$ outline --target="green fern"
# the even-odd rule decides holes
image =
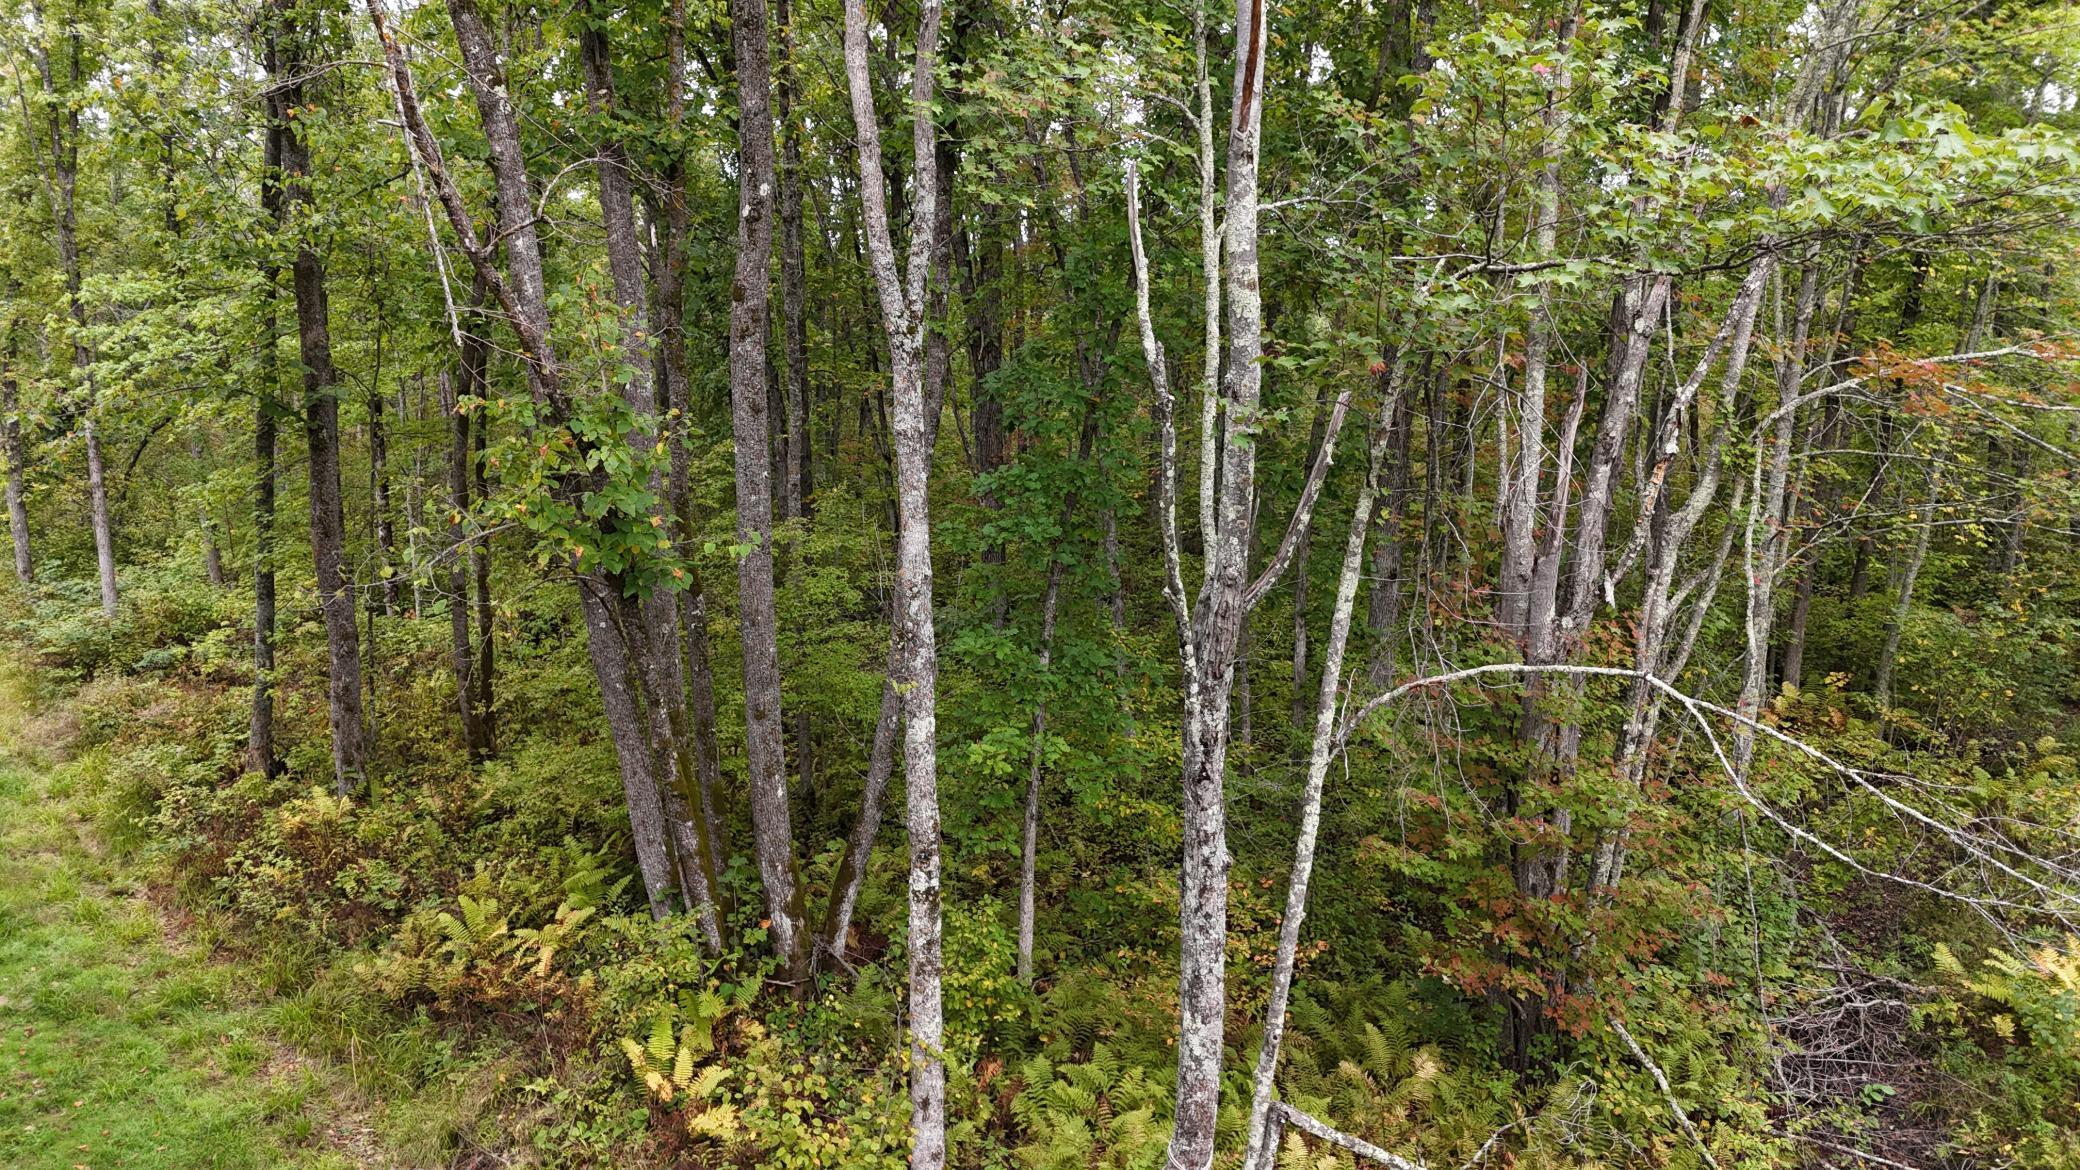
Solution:
[[[1084,1170],[1090,1166],[1110,1170],[1146,1170],[1160,1164],[1170,1133],[1161,1116],[1170,1101],[1164,1087],[1139,1065],[1129,1065],[1112,1046],[1098,1042],[1084,1063],[1058,1063],[1041,1054],[1026,1061],[1019,1072],[1024,1090],[1012,1097],[1011,1113],[1026,1140],[1014,1153],[1029,1170]]]

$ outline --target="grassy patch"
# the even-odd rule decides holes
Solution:
[[[103,855],[73,794],[50,783],[49,753],[22,678],[0,667],[0,1165],[16,1170],[136,1167],[229,1170],[288,1167],[317,1170],[382,1164],[342,1121],[338,1081],[280,1045],[272,1026],[276,1009],[248,971],[207,957],[196,945],[170,933],[139,882]]]

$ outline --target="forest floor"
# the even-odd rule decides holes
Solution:
[[[29,676],[0,662],[0,1166],[13,1170],[245,1170],[384,1170],[395,1165],[376,1141],[366,1105],[342,1071],[292,1050],[269,1026],[279,1003],[263,989],[269,981],[234,958],[212,953],[186,919],[112,857],[93,825],[87,802],[58,766],[71,733],[65,713],[40,707]]]

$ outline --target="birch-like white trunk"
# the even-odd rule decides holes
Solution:
[[[1373,511],[1391,435],[1395,404],[1382,403],[1371,441],[1370,462],[1354,506],[1325,646],[1306,777],[1302,789],[1299,827],[1254,1078],[1244,1165],[1252,1170],[1271,1170],[1275,1154],[1269,1121],[1275,1098],[1275,1079],[1316,849],[1325,781],[1335,746],[1338,697],[1343,687],[1342,670]]]
[[[896,607],[901,649],[898,687],[902,698],[907,818],[910,857],[908,926],[912,1170],[939,1170],[946,1162],[944,1031],[941,980],[941,858],[936,766],[936,658],[928,495],[936,406],[927,392],[927,277],[934,266],[941,185],[937,169],[936,131],[931,114],[941,10],[938,0],[924,0],[920,14],[911,87],[912,175],[918,176],[906,268],[899,272],[892,237],[869,61],[868,17],[863,0],[847,0],[844,12],[844,56],[858,151],[863,224],[891,359],[891,420],[897,501]]]

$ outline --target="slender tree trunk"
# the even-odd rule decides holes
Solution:
[[[507,266],[505,275],[494,266],[492,245],[484,242],[443,159],[439,145],[420,113],[408,65],[389,27],[382,0],[366,0],[397,93],[401,120],[476,275],[494,295],[516,335],[535,406],[549,426],[565,425],[573,413],[552,339],[545,278],[518,121],[491,32],[472,0],[452,0],[448,5],[467,82],[484,127]],[[617,754],[638,866],[653,915],[669,912],[674,883],[673,848],[657,771],[664,762],[656,753],[655,724],[646,713],[629,647],[645,643],[642,631],[625,629],[622,582],[572,563],[587,634],[587,647]],[[567,507],[588,487],[581,473],[561,477],[550,489]]]
[[[1404,549],[1402,530],[1406,521],[1410,496],[1409,459],[1412,425],[1412,394],[1391,386],[1383,397],[1392,404],[1392,444],[1383,513],[1376,525],[1367,611],[1368,635],[1372,643],[1367,684],[1372,691],[1380,691],[1392,684],[1401,637],[1400,627]],[[1382,379],[1395,379],[1404,356],[1397,352],[1388,363]]]
[[[739,203],[736,268],[731,294],[730,371],[736,474],[737,536],[745,551],[737,562],[746,713],[746,756],[756,858],[764,886],[772,940],[787,981],[799,981],[807,974],[808,943],[790,822],[774,585],[771,446],[766,377],[775,175],[765,0],[732,0],[731,13],[738,90]]]
[[[481,396],[481,353],[464,355],[461,391],[445,372],[440,375],[441,406],[450,429],[449,488],[449,608],[451,632],[451,664],[456,677],[458,712],[466,750],[473,761],[481,761],[491,754],[490,739],[479,713],[475,680],[476,659],[470,619],[471,561],[473,550],[470,483],[471,421],[469,409],[460,403],[460,398]],[[465,344],[478,349],[471,338]]]
[[[780,52],[775,88],[781,143],[778,208],[781,231],[781,314],[784,352],[783,395],[786,423],[786,442],[783,461],[782,519],[792,520],[807,516],[813,487],[813,444],[807,346],[805,243],[803,233],[803,214],[801,137],[804,131],[794,112],[796,62],[791,0],[777,0],[775,11]],[[801,791],[814,802],[816,773],[814,723],[806,703],[794,711],[793,737]],[[799,553],[789,559],[791,570],[798,573],[803,567]]]
[[[1269,1119],[1275,1096],[1275,1079],[1316,848],[1325,782],[1333,754],[1339,696],[1344,686],[1342,670],[1374,506],[1383,477],[1399,402],[1384,402],[1371,439],[1370,459],[1352,514],[1323,656],[1322,673],[1314,704],[1312,741],[1301,799],[1300,820],[1286,902],[1282,917],[1253,1086],[1244,1165],[1252,1170],[1272,1170],[1277,1152],[1269,1133]]]
[[[469,546],[471,571],[474,582],[476,665],[471,677],[476,691],[474,707],[484,738],[485,751],[496,754],[498,740],[494,698],[495,642],[494,617],[491,587],[491,537],[487,532],[471,541]],[[472,426],[474,498],[480,501],[489,500],[488,463],[487,453],[489,420],[484,418]]]
[[[199,532],[203,547],[205,575],[211,585],[221,589],[227,582],[217,535],[216,522],[206,501],[198,506]],[[205,450],[199,434],[191,432],[188,437],[189,454],[200,472],[205,457]],[[12,392],[10,387],[9,396],[11,401]]]
[[[368,781],[368,759],[362,703],[362,669],[354,592],[346,572],[345,525],[341,481],[338,384],[332,361],[328,299],[323,264],[306,237],[295,242],[291,269],[297,311],[299,352],[304,373],[302,410],[307,441],[311,538],[319,606],[326,632],[328,657],[328,712],[336,792],[343,796],[361,791]],[[287,228],[310,201],[308,151],[292,118],[308,102],[302,83],[310,68],[304,47],[309,31],[287,0],[271,0],[277,27],[269,55],[271,118],[279,133],[280,191],[279,221]]]
[[[668,479],[677,539],[691,549],[696,537],[691,490],[691,458],[685,437],[692,409],[684,324],[685,266],[690,225],[684,157],[669,158],[663,176],[662,254],[654,268],[656,309],[652,318],[659,337],[667,416],[672,419]],[[704,576],[697,563],[688,562],[688,586],[679,596],[679,622],[685,657],[685,690],[695,780],[686,797],[699,855],[718,868],[728,856],[723,816],[716,705]],[[670,0],[666,25],[666,106],[668,126],[676,138],[683,125],[687,92],[683,0]],[[725,928],[734,902],[718,882],[710,882],[720,929]]]
[[[1309,590],[1308,564],[1312,541],[1311,527],[1302,537],[1293,568],[1292,685],[1289,718],[1292,727],[1297,733],[1308,726],[1311,709],[1306,682],[1308,675],[1309,633],[1308,624]],[[1326,389],[1318,394],[1311,428],[1306,466],[1311,466],[1319,458],[1328,415]]]
[[[700,804],[697,774],[686,709],[678,605],[669,590],[654,586],[636,593],[620,574],[607,574],[607,583],[616,587],[624,649],[651,745],[655,797],[663,816],[667,848],[685,898],[711,951],[721,949],[720,917],[714,896],[720,864],[707,850],[707,836],[694,828],[694,807]],[[623,344],[622,394],[634,415],[634,427],[625,439],[639,466],[666,433],[653,379],[654,364],[628,151],[616,132],[609,131],[598,145],[596,170],[609,265]],[[606,7],[594,4],[580,33],[579,52],[589,107],[594,114],[610,118],[618,109],[608,34],[609,15]],[[651,460],[645,485],[655,500],[648,517],[653,529],[664,530],[671,512],[666,496],[666,468]]]
[[[1047,700],[1052,681],[1050,673],[1064,567],[1061,550],[1074,517],[1078,493],[1072,490],[1063,502],[1057,536],[1049,551],[1046,583],[1043,594],[1038,660],[1037,694],[1030,723],[1028,772],[1023,819],[1017,929],[1016,972],[1022,982],[1033,982],[1033,956],[1036,928],[1037,857],[1047,729]],[[1077,463],[1088,463],[1095,438],[1098,399],[1091,399],[1078,440]]]
[[[901,673],[909,653],[904,644],[904,612],[891,601],[891,635],[878,711],[872,734],[859,814],[838,863],[820,937],[821,955],[844,959],[851,923],[882,819],[887,789],[894,770],[897,737],[902,727],[903,698],[899,688]],[[927,404],[925,448],[935,450],[941,413]],[[939,255],[951,255],[950,237],[943,235],[933,244]],[[951,174],[940,175],[939,190],[950,191]],[[938,216],[940,229],[950,229],[950,216]]]
[[[87,462],[91,528],[95,545],[103,617],[113,619],[119,604],[111,522],[98,420],[98,396],[92,371],[92,354],[86,339],[86,312],[82,294],[82,269],[76,229],[76,193],[81,110],[68,97],[84,86],[82,37],[68,16],[61,35],[68,75],[62,92],[46,41],[37,41],[36,59],[45,99],[50,109],[47,128],[50,202],[71,325],[73,372],[85,390],[79,409],[80,426]]]
[[[936,762],[936,638],[934,622],[928,488],[937,405],[934,378],[943,379],[944,369],[929,369],[926,335],[931,323],[926,299],[928,274],[945,272],[937,231],[940,195],[950,176],[938,176],[940,163],[930,105],[935,85],[941,8],[937,0],[922,0],[911,80],[912,170],[918,179],[912,223],[934,227],[912,232],[906,268],[899,274],[892,238],[868,54],[868,19],[863,0],[846,0],[843,50],[858,152],[864,225],[890,353],[897,498],[896,604],[900,634],[906,797],[910,856],[908,934],[912,1170],[941,1170],[947,1159],[941,970],[941,857]]]
[[[792,519],[806,514],[812,489],[813,444],[811,431],[806,309],[806,269],[803,215],[801,137],[805,130],[797,124],[794,108],[796,81],[795,42],[791,0],[777,0],[775,11],[781,56],[775,88],[782,147],[779,171],[779,214],[781,230],[781,286],[785,365],[784,388],[787,434],[783,518]]]
[[[271,777],[278,769],[274,740],[273,705],[274,638],[276,619],[276,582],[274,562],[277,427],[272,389],[274,334],[273,292],[270,287],[266,328],[268,357],[262,363],[263,386],[256,398],[254,439],[255,467],[254,522],[255,526],[253,683],[249,724],[249,768]]]
[[[253,679],[249,723],[248,768],[269,777],[277,773],[273,713],[274,638],[276,621],[276,577],[274,559],[274,533],[276,517],[279,318],[279,265],[271,255],[262,264],[263,310],[254,415],[254,548],[253,571],[255,611],[253,654]],[[260,193],[263,213],[274,222],[282,215],[281,154],[283,130],[269,108],[264,130]],[[273,59],[276,29],[267,33],[267,54]]]
[[[380,387],[372,388],[368,399],[370,455],[371,503],[382,609],[386,617],[395,616],[399,595],[399,583],[395,552],[395,528],[392,513],[392,492],[388,464],[388,427],[385,421],[385,403]]]
[[[1279,549],[1254,582],[1247,577],[1253,536],[1256,443],[1241,434],[1253,422],[1261,400],[1262,310],[1258,249],[1258,160],[1267,33],[1263,0],[1238,0],[1235,20],[1236,52],[1227,159],[1225,239],[1213,243],[1211,206],[1214,165],[1204,56],[1207,31],[1203,6],[1194,16],[1200,68],[1200,149],[1202,255],[1210,264],[1223,252],[1226,265],[1209,274],[1206,373],[1224,370],[1217,407],[1227,432],[1220,443],[1211,434],[1216,405],[1202,407],[1201,462],[1219,450],[1218,491],[1212,468],[1201,467],[1201,533],[1207,537],[1202,583],[1194,606],[1184,596],[1175,523],[1176,442],[1166,365],[1150,319],[1148,267],[1141,237],[1136,171],[1127,168],[1128,223],[1143,351],[1156,392],[1161,448],[1158,463],[1167,586],[1179,633],[1183,684],[1179,1021],[1174,1126],[1166,1163],[1174,1170],[1204,1170],[1212,1164],[1219,1108],[1226,1011],[1227,873],[1225,785],[1230,703],[1246,614],[1289,565],[1311,513],[1348,398],[1340,399],[1323,448]],[[1223,336],[1213,307],[1224,298],[1226,317]],[[1226,345],[1225,364],[1214,349]]]
[[[31,542],[26,505],[25,473],[26,459],[21,427],[18,379],[14,363],[16,356],[14,329],[10,322],[0,374],[0,445],[0,454],[6,461],[5,489],[15,572],[21,585],[27,586],[33,582]]]
[[[1905,624],[1911,613],[1916,585],[1930,546],[1941,480],[1932,461],[1926,480],[1926,496],[1920,508],[1914,543],[1909,550],[1900,572],[1896,595],[1884,632],[1880,650],[1873,674],[1873,698],[1882,718],[1889,719],[1886,714],[1893,706],[1893,674]]]

